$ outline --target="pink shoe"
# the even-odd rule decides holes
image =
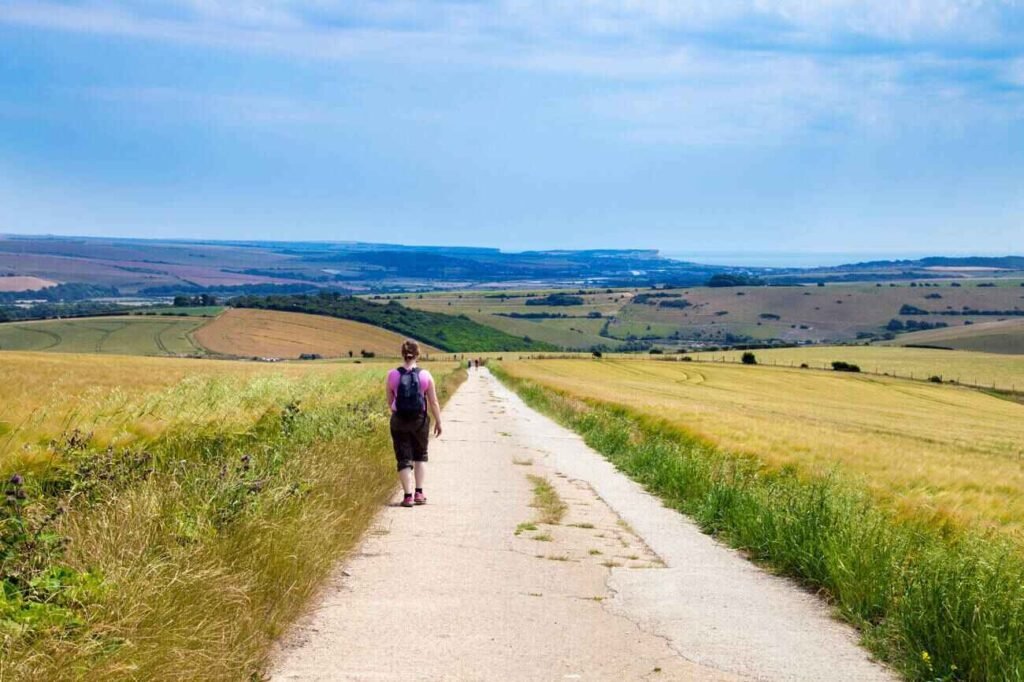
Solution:
[[[421,492],[417,492],[414,496],[414,505],[423,505],[427,503],[427,499],[425,495]]]
[[[405,495],[399,506],[406,507],[414,507],[413,495]]]

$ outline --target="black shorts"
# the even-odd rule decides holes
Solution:
[[[430,426],[430,419],[426,412],[418,416],[406,417],[393,412],[390,423],[390,429],[398,470],[413,467],[413,462],[428,462],[428,445]]]

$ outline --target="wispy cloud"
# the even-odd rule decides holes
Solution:
[[[215,93],[172,87],[147,87],[113,88],[85,88],[80,93],[91,99],[113,105],[128,106],[137,114],[141,109],[152,116],[164,119],[200,119],[228,126],[288,126],[296,124],[326,124],[340,122],[340,114],[326,107],[303,100],[249,93]]]
[[[849,41],[872,42],[877,49],[940,47],[959,50],[973,45],[1019,51],[1024,37],[1024,7],[1016,0],[819,0],[693,0],[687,3],[676,0],[504,0],[481,2],[388,0],[337,2],[310,0],[259,2],[248,0],[171,0],[143,2],[13,0],[0,7],[0,21],[52,29],[124,35],[146,38],[294,52],[326,58],[342,58],[365,52],[378,53],[401,46],[428,47],[448,53],[461,47],[501,51],[535,45],[556,53],[567,46],[600,48],[647,45],[657,50],[681,43],[710,41],[737,49],[772,47],[776,49],[847,49]]]
[[[14,0],[0,5],[0,22],[46,29],[259,52],[306,59],[453,64],[564,75],[604,81],[587,105],[592,113],[620,124],[624,133],[639,139],[726,142],[772,139],[806,131],[843,130],[852,127],[892,130],[904,123],[936,125],[971,119],[1006,120],[1021,116],[1024,104],[1024,4],[1019,0],[646,0],[500,0],[493,2],[386,0],[269,0],[152,0],[144,2]],[[246,107],[245,95],[196,96],[156,89],[136,92],[136,97],[173,99],[177,104],[284,121],[324,114],[294,102],[266,102],[260,107]]]

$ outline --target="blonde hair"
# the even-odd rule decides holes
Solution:
[[[401,347],[401,354],[404,360],[409,361],[418,358],[420,354],[420,348],[417,342],[408,338],[403,343]]]

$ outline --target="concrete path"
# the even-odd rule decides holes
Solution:
[[[820,601],[784,580],[766,574],[699,531],[686,518],[662,506],[571,433],[531,410],[484,370],[474,371],[445,408],[445,435],[432,444],[426,507],[387,507],[357,553],[337,572],[314,611],[282,642],[272,667],[272,680],[895,680],[857,646],[855,632],[832,620]],[[537,517],[529,475],[547,479],[569,507],[560,525],[523,526]]]

